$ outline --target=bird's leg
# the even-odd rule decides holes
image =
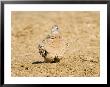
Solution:
[[[54,62],[59,62],[60,60],[57,55],[56,57],[55,55]]]

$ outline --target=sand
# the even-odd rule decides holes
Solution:
[[[100,76],[100,27],[100,14],[99,12],[91,11],[83,12],[85,11],[79,12],[75,11],[65,12],[67,11],[55,12],[41,12],[35,11],[37,12],[32,11],[28,12],[24,11],[25,12],[19,11],[13,11],[11,14],[11,24],[12,28],[11,32],[11,76],[16,77],[96,77]],[[38,52],[38,45],[51,31],[51,27],[56,24],[59,26],[62,36],[68,41],[69,45],[66,52],[60,62],[56,63],[43,63],[44,59],[42,58]]]

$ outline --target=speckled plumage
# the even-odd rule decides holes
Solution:
[[[63,56],[66,51],[67,43],[63,38],[60,33],[57,25],[54,25],[51,30],[51,35],[49,35],[43,40],[41,41],[43,42],[38,45],[39,52],[42,57],[44,57],[44,61],[47,62],[59,62],[62,57],[63,59]]]

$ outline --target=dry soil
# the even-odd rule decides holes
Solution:
[[[12,11],[11,16],[11,24],[12,28],[11,33],[12,31],[11,38],[11,76],[18,77],[68,77],[77,77],[75,76],[82,77],[93,77],[100,76],[100,57],[99,53],[100,49],[100,22],[100,14],[99,12],[91,11],[67,11],[69,12],[63,11],[55,12],[53,11],[49,12],[35,11],[37,12],[32,11],[28,12],[24,11]],[[38,44],[50,33],[51,27],[56,24],[59,26],[62,36],[68,41],[69,45],[66,53],[64,54],[64,58],[58,63],[43,63],[43,58],[39,55],[38,50]]]

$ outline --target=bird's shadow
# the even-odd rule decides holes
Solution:
[[[49,62],[39,61],[34,61],[36,62],[32,62],[32,64],[38,64],[47,63]],[[53,61],[50,63],[58,63],[54,61]]]
[[[36,62],[32,62],[32,64],[37,64],[46,63],[43,61],[34,61]]]

